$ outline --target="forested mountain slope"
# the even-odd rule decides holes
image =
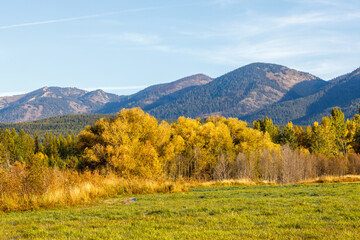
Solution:
[[[333,107],[340,107],[348,119],[358,112],[360,105],[360,67],[351,73],[339,77],[329,82],[329,84],[322,88],[317,92],[311,95],[293,100],[277,103],[267,107],[253,114],[243,117],[244,120],[251,121],[267,116],[273,120],[277,124],[285,124],[290,121],[294,122],[296,124],[308,124],[315,121],[320,121],[322,116],[329,115]]]
[[[203,85],[208,83],[212,81],[213,79],[203,74],[198,74],[186,77],[173,82],[163,84],[153,85],[123,99],[119,102],[110,103],[106,104],[103,108],[96,112],[103,113],[115,113],[119,111],[123,108],[128,108],[139,107],[144,109],[148,106],[153,104],[163,97],[167,96],[180,91],[184,92],[189,90],[193,87]]]
[[[40,139],[44,137],[46,132],[50,133],[57,136],[61,134],[64,136],[73,134],[77,135],[81,131],[88,125],[93,125],[95,121],[99,120],[100,118],[107,117],[111,117],[114,115],[96,114],[76,114],[72,115],[66,115],[50,117],[39,120],[20,123],[0,123],[0,129],[7,129],[11,130],[14,129],[19,133],[22,129],[33,137],[36,131],[40,137]]]
[[[183,115],[189,117],[204,117],[217,114],[227,116],[244,116],[273,103],[280,101],[284,98],[289,99],[306,96],[315,92],[321,87],[328,83],[308,73],[300,72],[280,65],[261,63],[254,63],[235,70],[217,78],[208,84],[196,87],[180,94],[166,96],[165,99],[159,99],[160,104],[153,103],[143,109],[147,111],[158,118],[176,118]]]

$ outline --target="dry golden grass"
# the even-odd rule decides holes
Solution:
[[[43,173],[40,177],[41,183],[34,189],[35,186],[30,186],[26,180],[28,179],[28,174],[25,166],[19,165],[15,165],[7,174],[1,173],[0,189],[1,190],[0,201],[0,211],[4,212],[43,208],[50,208],[62,206],[71,206],[85,204],[100,198],[106,198],[118,195],[145,194],[160,193],[187,192],[190,188],[199,187],[238,186],[247,186],[261,184],[276,184],[268,182],[254,182],[248,179],[212,181],[179,180],[175,181],[164,179],[159,179],[153,180],[136,178],[128,179],[121,178],[114,174],[109,174],[105,176],[101,175],[97,172],[88,172],[80,173],[69,171],[63,171],[51,169],[43,169]]]
[[[310,179],[298,182],[300,184],[320,183],[332,183],[351,182],[360,182],[360,175],[346,175],[344,176],[322,176],[314,179]]]
[[[96,172],[88,172],[80,173],[69,171],[64,171],[49,169],[43,169],[41,176],[37,180],[37,185],[32,185],[28,183],[29,174],[24,166],[18,165],[6,173],[3,171],[0,175],[0,211],[8,211],[58,207],[59,206],[70,206],[84,204],[98,198],[104,198],[117,195],[130,194],[163,193],[188,191],[189,187],[182,182],[174,182],[162,179],[153,180],[149,180],[134,178],[130,180],[119,177],[113,174],[109,174],[105,176],[101,175]]]
[[[21,164],[16,164],[8,170],[0,169],[0,212],[16,211],[32,209],[79,205],[89,203],[95,199],[112,197],[118,195],[163,193],[182,192],[189,191],[190,188],[201,187],[238,186],[265,185],[273,185],[277,183],[264,181],[254,182],[249,179],[226,180],[218,181],[201,181],[180,179],[176,181],[165,179],[158,179],[154,180],[135,178],[129,179],[125,179],[113,174],[102,175],[97,172],[89,172],[80,173],[68,170],[62,171],[54,169],[44,168],[40,171],[36,171]],[[345,176],[326,176],[314,179],[298,182],[302,184],[309,183],[322,183],[353,182],[360,181],[360,176],[356,175],[347,175]]]
[[[184,191],[188,191],[187,187],[181,184],[173,183],[169,183],[164,181],[134,180],[131,181],[124,179],[113,177],[106,177],[100,182],[93,181],[81,182],[69,187],[53,186],[51,190],[46,191],[45,193],[40,195],[30,194],[21,195],[13,194],[2,194],[0,198],[0,211],[7,211],[22,210],[44,208],[49,208],[61,206],[70,206],[88,203],[95,199],[108,197],[117,195],[128,194],[164,193]]]
[[[263,181],[259,181],[255,182],[250,179],[225,179],[227,180],[211,181],[184,181],[183,184],[191,188],[192,187],[211,187],[230,186],[243,186],[262,185],[273,185],[277,184],[275,182]]]

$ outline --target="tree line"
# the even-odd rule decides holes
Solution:
[[[0,123],[0,129],[14,129],[18,132],[24,130],[28,134],[34,137],[36,131],[40,139],[43,140],[45,137],[46,132],[50,133],[57,136],[61,135],[70,135],[74,133],[76,135],[81,131],[88,125],[94,124],[93,123],[103,117],[113,117],[115,114],[76,114],[74,115],[66,115],[50,117],[38,120],[28,122],[14,123]]]
[[[314,154],[327,156],[328,157],[342,155],[347,155],[350,153],[360,153],[360,115],[356,114],[351,120],[345,118],[344,113],[338,108],[333,108],[333,109],[329,117],[323,117],[321,123],[314,122],[312,126],[307,126],[305,130],[300,126],[294,126],[291,121],[285,126],[283,132],[279,131],[279,127],[274,125],[271,119],[267,118],[260,120],[254,121],[253,126],[256,129],[260,131],[269,133],[273,142],[283,145],[288,144],[293,150],[298,149],[305,149]]]
[[[281,130],[268,118],[255,121],[250,128],[247,123],[234,118],[226,118],[219,116],[213,116],[206,119],[195,119],[180,117],[174,122],[159,121],[139,108],[122,110],[114,117],[102,118],[76,135],[57,136],[47,132],[41,141],[37,133],[32,136],[23,131],[0,130],[0,172],[5,173],[20,164],[32,169],[32,173],[41,174],[35,168],[71,169],[79,172],[87,170],[98,171],[102,174],[116,174],[125,178],[138,177],[148,179],[168,178],[175,180],[181,179],[208,180],[236,179],[245,178],[254,181],[269,181],[281,183],[288,183],[326,175],[360,174],[360,114],[355,115],[351,120],[346,120],[340,109],[334,108],[330,116],[322,119],[321,123],[316,122],[304,130],[302,126],[295,126],[290,122]]]

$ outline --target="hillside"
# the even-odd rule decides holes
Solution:
[[[286,124],[289,120],[297,124],[310,124],[315,121],[321,121],[322,116],[329,115],[333,107],[340,107],[347,118],[351,118],[354,114],[358,112],[360,105],[360,67],[351,73],[339,77],[329,82],[329,84],[321,89],[317,92],[311,95],[293,100],[277,103],[267,107],[253,114],[243,117],[244,120],[251,121],[268,116],[277,124]]]
[[[12,103],[22,98],[25,94],[21,94],[23,95],[8,96],[4,97],[0,97],[0,109],[6,108],[7,107]]]
[[[154,85],[147,88],[125,98],[121,102],[110,103],[106,104],[103,108],[96,112],[101,113],[115,113],[123,108],[127,108],[140,107],[144,109],[148,106],[153,104],[163,97],[173,94],[180,91],[185,92],[196,86],[204,85],[212,81],[213,79],[203,74],[198,74],[190,76],[169,83]]]
[[[94,112],[104,106],[106,103],[118,101],[123,97],[113,94],[105,93],[104,91],[98,90],[90,92],[75,88],[45,87],[26,94],[12,97],[6,97],[0,98],[0,122],[23,122],[54,116],[73,114],[81,114]]]
[[[204,117],[217,114],[227,116],[242,116],[253,112],[273,103],[280,101],[284,98],[291,99],[306,96],[315,92],[321,87],[328,83],[308,73],[300,72],[280,65],[261,63],[254,63],[235,70],[217,78],[213,81],[207,84],[190,89],[189,91],[171,94],[160,99],[156,102],[143,108],[158,118],[176,118],[183,115],[189,117]]]
[[[78,114],[74,115],[66,115],[50,117],[43,119],[39,120],[20,123],[0,123],[0,129],[15,129],[18,133],[22,129],[33,137],[36,131],[40,137],[40,139],[44,137],[46,132],[51,133],[54,135],[58,136],[61,134],[64,136],[73,134],[77,135],[81,131],[88,125],[92,125],[97,120],[104,117],[111,117],[111,115],[99,114]]]

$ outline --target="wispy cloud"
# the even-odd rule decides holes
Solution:
[[[66,18],[54,19],[50,20],[38,21],[23,23],[18,24],[4,25],[0,26],[0,29],[10,29],[15,28],[28,27],[38,25],[52,24],[56,23],[69,22],[87,19],[102,17],[106,16],[119,14],[124,13],[138,12],[149,11],[174,8],[187,7],[199,5],[203,4],[205,3],[193,3],[191,4],[184,4],[172,5],[160,6],[148,7],[140,8],[126,9],[118,11],[110,12],[106,13],[81,16]]]
[[[0,29],[6,29],[17,28],[33,26],[38,25],[51,24],[55,23],[68,22],[86,19],[95,18],[110,15],[115,13],[106,13],[104,14],[99,14],[91,15],[76,17],[68,18],[64,18],[51,20],[32,22],[24,23],[20,24],[16,24],[10,25],[0,26]]]
[[[360,19],[360,15],[359,12],[334,13],[324,12],[311,12],[307,13],[298,15],[293,15],[277,18],[269,18],[268,20],[273,23],[277,25],[275,26],[282,27],[286,27],[298,25],[310,25],[328,23],[339,23],[348,21],[352,21]]]
[[[337,6],[344,6],[344,1],[340,0],[341,1],[337,0],[309,0],[309,2],[313,4],[315,3],[324,4],[322,5]]]
[[[240,2],[237,0],[213,0],[212,3],[213,4],[218,5],[222,7],[227,7],[234,4]]]
[[[19,95],[25,94],[27,92],[20,92],[16,91],[18,92],[0,92],[0,97],[5,97]]]
[[[268,20],[273,23],[278,27],[285,27],[297,25],[307,25],[311,24],[322,23],[331,21],[335,21],[334,17],[328,16],[329,15],[322,13],[324,12],[311,12],[302,14],[295,15],[291,15],[283,17],[277,18],[269,18]]]
[[[202,29],[199,31],[178,30],[177,34],[187,37],[203,39],[213,39],[217,38],[221,39],[228,38],[232,38],[241,39],[258,36],[265,34],[275,34],[286,31],[287,34],[304,29],[315,29],[320,26],[330,27],[330,24],[343,24],[347,22],[349,23],[360,20],[360,15],[358,11],[341,11],[337,12],[315,11],[308,12],[292,14],[280,16],[264,16],[261,14],[257,14],[253,12],[248,13],[246,19],[228,21],[218,25],[214,25],[211,29]],[[316,35],[315,31],[312,35]]]
[[[124,40],[140,44],[153,44],[159,41],[160,39],[160,37],[156,35],[152,34],[151,35],[147,34],[132,33],[128,32],[120,35],[117,37],[121,40]]]
[[[149,45],[158,43],[161,39],[158,35],[154,34],[150,34],[131,32],[123,32],[125,33],[113,34],[103,34],[81,35],[72,35],[67,37],[70,38],[91,39],[93,39],[105,41],[110,43],[127,42],[143,45]]]
[[[252,4],[246,9],[247,4],[242,4],[238,14],[232,18],[226,17],[218,20],[200,21],[189,24],[183,19],[187,24],[172,24],[174,32],[163,32],[154,25],[146,29],[157,33],[145,32],[143,27],[137,29],[133,28],[118,32],[109,32],[109,34],[96,34],[69,37],[97,40],[107,43],[118,44],[124,48],[129,49],[129,43],[131,48],[169,53],[175,56],[190,57],[212,64],[232,66],[238,66],[254,61],[261,61],[281,63],[292,62],[308,62],[303,66],[311,67],[318,75],[332,70],[340,71],[341,66],[335,66],[340,60],[318,64],[308,59],[316,59],[337,58],[337,55],[360,54],[360,44],[354,40],[354,35],[359,34],[355,31],[343,31],[340,25],[348,28],[355,27],[360,18],[359,9],[349,7],[351,1],[329,0],[288,0],[288,2],[299,2],[295,10],[268,12],[264,13],[263,9],[253,9]],[[238,0],[210,0],[208,1],[192,1],[196,3],[128,9],[107,13],[75,17],[0,26],[0,29],[6,29],[26,27],[37,25],[76,21],[119,14],[161,10],[173,8],[189,7],[199,5],[207,5],[218,10],[222,7],[231,9],[232,5],[238,7],[242,1]],[[147,86],[125,86],[121,87],[98,87],[108,91],[143,89]],[[103,21],[109,21],[108,24],[126,24],[122,22],[117,22],[115,18],[102,18]],[[317,6],[309,8],[313,3]],[[92,91],[98,88],[91,88]]]
[[[296,2],[302,4],[315,4],[330,5],[334,5],[338,3],[338,1],[336,0],[285,0],[285,1],[293,3]]]
[[[295,1],[300,3],[301,4],[307,4],[313,7],[315,3],[316,4],[320,4],[319,5],[342,8],[348,8],[353,5],[351,2],[351,0],[350,1],[336,0],[286,0],[293,3]]]
[[[360,45],[354,36],[359,33],[343,31],[339,26],[355,26],[360,19],[360,15],[354,8],[351,12],[335,9],[331,11],[311,11],[278,16],[265,16],[251,12],[245,19],[225,21],[211,26],[213,28],[200,31],[177,31],[179,37],[205,42],[216,42],[216,44],[188,48],[184,46],[176,45],[158,48],[156,50],[191,56],[213,64],[237,67],[252,62],[273,62],[287,65],[317,74],[321,77],[328,79],[348,71],[349,63],[346,59],[355,54],[360,54]],[[352,63],[350,68],[357,64]]]

